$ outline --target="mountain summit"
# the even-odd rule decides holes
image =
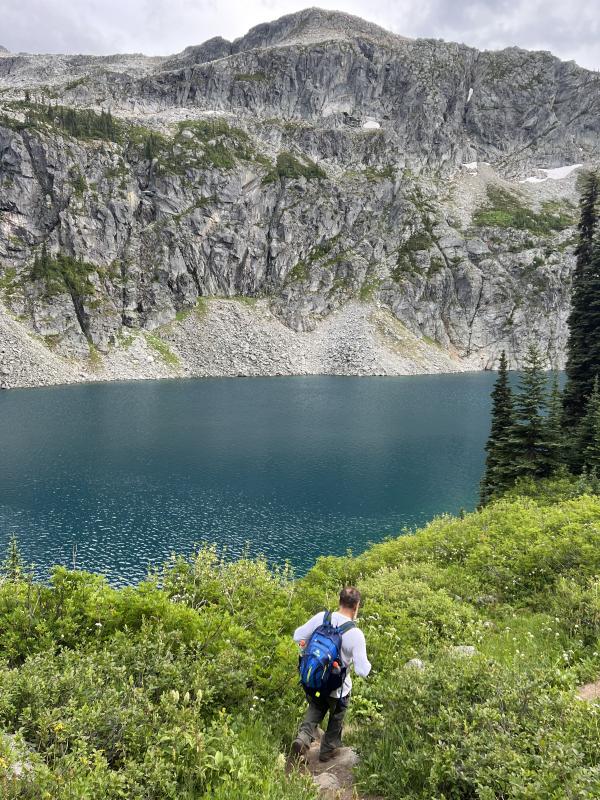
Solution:
[[[394,45],[401,41],[403,37],[395,35],[376,25],[356,16],[336,11],[330,11],[314,7],[281,17],[275,21],[258,25],[253,28],[244,36],[234,41],[232,51],[239,52],[253,49],[277,46],[308,45],[330,40],[349,41],[362,38],[384,46]]]
[[[254,50],[280,47],[309,46],[327,42],[349,42],[361,40],[389,48],[397,47],[405,39],[359,17],[344,13],[316,8],[310,8],[284,16],[274,21],[254,26],[246,35],[231,42],[221,37],[216,37],[196,46],[189,47],[181,53],[167,59],[168,66],[175,66],[183,60],[188,63],[200,63]]]

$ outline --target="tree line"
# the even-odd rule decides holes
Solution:
[[[48,105],[32,103],[29,92],[25,92],[25,103],[29,106],[26,111],[25,118],[27,126],[32,127],[40,120],[45,120],[52,125],[59,128],[75,138],[92,138],[118,142],[120,134],[119,125],[110,112],[103,110],[99,113],[89,109],[80,109],[49,103]]]
[[[582,177],[578,235],[567,348],[566,385],[561,393],[556,372],[549,391],[544,361],[538,348],[534,344],[528,348],[516,392],[511,387],[508,374],[508,361],[504,351],[500,358],[498,375],[492,394],[492,411],[491,430],[486,446],[486,468],[481,484],[480,501],[482,505],[501,495],[525,477],[542,478],[566,471],[576,475],[587,473],[600,474],[600,230],[598,215],[600,196],[600,173],[590,172]]]

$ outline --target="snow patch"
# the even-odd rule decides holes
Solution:
[[[584,165],[581,164],[577,164],[555,168],[543,168],[538,171],[546,174],[542,176],[531,176],[520,181],[520,183],[541,183],[547,181],[548,179],[555,180],[560,180],[565,178]]]
[[[467,100],[466,102],[469,103],[473,95],[473,88],[472,86],[469,90]]]
[[[376,121],[372,120],[367,120],[362,126],[363,129],[380,129],[381,127],[380,123]]]
[[[582,163],[573,165],[544,170],[549,178],[555,180],[559,180],[569,176],[573,172],[584,165],[580,164]]]

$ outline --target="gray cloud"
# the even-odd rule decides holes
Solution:
[[[0,43],[13,51],[87,53],[144,52],[150,54],[169,54],[218,35],[231,39],[242,35],[252,26],[304,8],[309,3],[292,0],[0,0]],[[336,9],[359,15],[398,33],[411,37],[420,36],[459,41],[483,49],[495,49],[515,45],[529,49],[549,50],[565,60],[573,59],[589,69],[600,69],[600,25],[595,3],[589,0],[453,0],[338,0],[319,3],[320,7]]]

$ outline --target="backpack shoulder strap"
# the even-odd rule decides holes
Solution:
[[[340,626],[338,626],[338,632],[343,635],[346,632],[351,629],[356,627],[356,625],[355,621],[351,620],[348,621]]]
[[[321,623],[325,625],[327,624],[331,624],[332,616],[332,612],[328,610],[326,610],[324,614],[323,623]]]

